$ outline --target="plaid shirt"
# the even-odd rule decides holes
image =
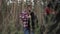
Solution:
[[[28,27],[28,17],[29,15],[27,11],[22,11],[21,16],[20,15],[22,22],[23,20],[23,23],[24,27]]]

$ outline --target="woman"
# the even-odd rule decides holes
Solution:
[[[22,10],[20,17],[23,25],[24,34],[30,34],[30,22],[29,21],[30,15],[28,10],[30,9],[26,8],[23,12]]]

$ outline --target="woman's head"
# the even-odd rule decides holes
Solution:
[[[27,9],[30,10],[32,9],[32,6],[31,5],[27,5]]]

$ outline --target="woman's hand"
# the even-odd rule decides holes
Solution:
[[[31,15],[29,15],[28,18],[31,18]]]

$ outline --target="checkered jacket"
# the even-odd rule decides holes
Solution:
[[[29,15],[27,11],[22,11],[20,17],[23,22],[23,27],[28,27],[28,21],[29,17],[28,19]]]

